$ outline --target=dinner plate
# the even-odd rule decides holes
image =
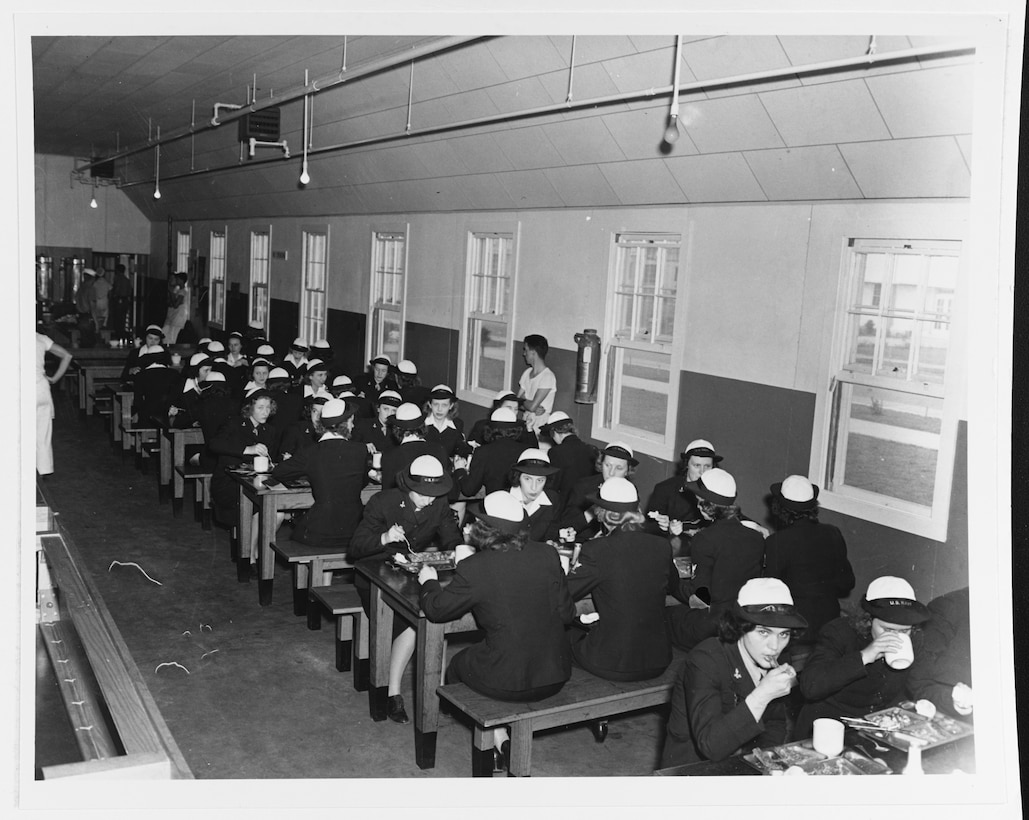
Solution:
[[[391,558],[388,563],[395,568],[413,574],[417,574],[423,566],[431,566],[438,571],[454,570],[456,566],[454,550],[431,552],[402,554],[408,559],[406,563],[397,562]]]
[[[906,751],[909,747],[911,737],[921,741],[923,750],[937,747],[974,734],[974,730],[972,726],[939,712],[931,719],[912,711],[892,707],[863,716],[866,720],[879,726],[880,731],[858,726],[858,731],[870,738],[884,742],[898,749]]]
[[[817,776],[842,776],[891,774],[892,770],[881,760],[872,758],[851,747],[846,747],[839,756],[829,757],[814,750],[811,745],[811,739],[763,749],[756,748],[742,757],[744,761],[763,774],[782,773],[791,767],[799,767],[805,774]]]

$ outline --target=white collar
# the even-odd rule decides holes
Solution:
[[[331,432],[325,432],[319,437],[319,442],[334,439],[346,440],[345,437],[337,433]]]
[[[520,486],[515,486],[510,488],[509,493],[521,503],[528,514],[533,515],[541,506],[551,506],[552,503],[545,490],[532,502],[526,502]]]
[[[450,418],[445,419],[442,425],[437,424],[433,416],[430,414],[426,416],[426,426],[430,425],[436,428],[441,433],[448,428],[456,429],[456,426]]]

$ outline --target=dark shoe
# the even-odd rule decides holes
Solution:
[[[406,724],[410,722],[409,717],[406,712],[402,695],[397,695],[388,697],[387,712],[387,717],[391,720],[400,724]]]
[[[510,740],[507,740],[502,743],[501,749],[493,748],[493,773],[502,773],[507,770],[509,761],[510,751]]]
[[[607,736],[608,732],[608,721],[601,719],[593,721],[589,724],[591,732],[593,733],[594,738],[597,743],[603,743]]]

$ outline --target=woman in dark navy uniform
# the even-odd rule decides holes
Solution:
[[[701,438],[688,443],[681,454],[676,476],[655,484],[647,505],[645,528],[651,533],[663,535],[670,540],[677,555],[684,544],[700,529],[710,523],[699,513],[696,496],[688,489],[687,484],[698,480],[704,473],[718,465],[723,459],[709,442]]]
[[[542,433],[550,438],[553,444],[548,452],[551,463],[560,470],[556,477],[555,488],[563,504],[567,501],[576,482],[597,474],[596,464],[598,457],[597,448],[581,440],[571,418],[563,411],[556,411],[550,415],[548,422],[540,428]]]
[[[422,408],[425,413],[425,439],[430,442],[438,442],[443,448],[448,459],[452,457],[460,444],[464,443],[464,421],[456,416],[458,410],[457,397],[453,390],[445,384],[438,384],[430,390],[427,405]]]
[[[403,402],[400,394],[393,391],[383,391],[379,395],[375,408],[375,416],[370,418],[366,417],[356,418],[353,439],[366,444],[369,453],[379,452],[384,453],[399,445],[390,434],[389,421],[396,413],[397,409]]]
[[[362,515],[361,491],[365,481],[366,449],[361,443],[350,440],[357,403],[331,399],[320,406],[318,426],[322,432],[316,444],[301,450],[275,467],[270,475],[277,480],[306,476],[310,482],[315,504],[295,522],[292,535],[294,541],[318,547],[346,549]]]
[[[522,505],[527,517],[526,522],[531,540],[542,542],[558,539],[557,519],[560,512],[560,501],[553,491],[545,489],[548,478],[558,471],[552,466],[545,451],[535,448],[530,448],[523,451],[511,469],[509,476],[510,488],[509,493]]]
[[[639,462],[635,457],[632,449],[627,443],[615,441],[609,444],[598,454],[596,465],[596,472],[578,480],[574,485],[566,501],[560,520],[560,527],[565,535],[564,540],[583,541],[595,536],[600,530],[600,525],[593,517],[591,497],[595,497],[604,481],[614,477],[630,478]]]
[[[421,455],[400,475],[396,488],[383,490],[371,497],[351,541],[349,553],[352,562],[372,556],[394,553],[421,552],[433,547],[452,549],[463,541],[456,519],[446,500],[454,482],[440,460],[432,455]],[[387,695],[387,716],[396,723],[409,723],[400,689],[403,674],[414,652],[416,632],[407,626],[396,635],[392,647]],[[359,572],[355,578],[355,585],[367,614],[370,606],[369,582]],[[394,625],[401,626],[399,617]]]
[[[486,494],[509,488],[510,471],[524,449],[518,438],[523,427],[514,412],[506,408],[501,408],[492,412],[485,436],[488,442],[475,450],[470,459],[458,455],[454,460],[454,475],[458,482],[463,496],[474,497],[484,488]]]
[[[421,409],[409,403],[399,405],[396,413],[388,420],[390,434],[397,445],[383,453],[380,473],[377,477],[384,491],[398,486],[398,476],[402,474],[416,458],[422,455],[432,455],[446,466],[450,463],[441,445],[437,442],[427,442],[424,438],[424,416]]]
[[[388,390],[399,392],[398,386],[391,373],[392,363],[388,356],[380,355],[370,360],[368,371],[354,380],[353,387],[356,396],[367,400],[368,413],[381,392]]]
[[[600,620],[585,633],[572,634],[572,651],[576,663],[599,677],[622,681],[645,680],[660,676],[671,662],[672,648],[664,623],[665,597],[668,592],[677,588],[679,577],[666,540],[643,531],[637,489],[627,478],[612,477],[603,483],[596,496],[591,497],[596,517],[603,529],[600,536],[583,544],[577,564],[568,575],[569,587],[574,601],[590,595]]]
[[[477,551],[460,561],[448,587],[441,587],[434,568],[423,567],[418,577],[421,588],[420,603],[428,618],[435,622],[449,621],[471,611],[486,639],[454,655],[447,669],[447,682],[463,682],[472,689],[495,699],[518,702],[538,701],[556,694],[571,675],[571,657],[564,626],[572,621],[574,610],[557,553],[552,547],[529,540],[522,507],[509,493],[501,491],[485,496],[483,509],[466,529],[467,543]],[[502,770],[507,733],[505,728],[495,732],[494,770]]]
[[[477,420],[466,435],[466,439],[472,446],[477,447],[487,443],[484,435],[486,427],[489,423],[489,415],[501,407],[506,407],[517,415],[520,408],[520,401],[515,393],[509,390],[503,390],[497,393],[490,408],[490,413],[484,418]],[[525,427],[518,440],[522,443],[523,448],[536,448],[538,444],[536,437]]]
[[[279,449],[283,459],[289,459],[298,455],[303,451],[314,446],[320,439],[322,432],[319,426],[319,420],[322,410],[328,399],[322,396],[316,397],[312,396],[304,400],[304,411],[301,419],[295,422],[284,430],[280,442]]]
[[[430,389],[421,384],[416,364],[408,358],[400,361],[397,365],[395,377],[399,392],[405,402],[409,402],[423,408],[429,400]]]

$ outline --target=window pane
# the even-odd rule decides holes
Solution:
[[[469,356],[470,388],[481,389],[495,393],[505,387],[504,380],[508,340],[508,329],[506,324],[474,319],[469,320]]]
[[[937,315],[942,319],[950,319],[953,296],[956,283],[958,264],[958,257],[931,256],[929,260],[928,278],[923,309],[924,313]]]
[[[849,354],[844,367],[852,372],[871,373],[874,365],[878,323],[878,318],[859,314],[850,316],[848,336],[852,341]]]
[[[855,288],[853,302],[855,308],[879,309],[881,303],[882,285],[885,280],[889,264],[889,257],[884,254],[874,254],[856,253]]]
[[[910,319],[894,318],[885,318],[882,360],[877,372],[878,375],[901,379],[906,379],[908,375],[912,344],[912,335],[914,328],[914,321]]]
[[[834,483],[928,507],[932,506],[943,409],[942,399],[844,383],[839,386],[843,393],[839,411],[840,417]]]
[[[893,279],[890,291],[890,303],[886,308],[891,311],[907,313],[916,311],[919,307],[919,292],[923,273],[926,267],[925,257],[921,256],[899,254],[894,256],[894,268]]]
[[[611,381],[610,420],[613,425],[628,426],[659,436],[665,436],[669,401],[670,369],[671,360],[669,355],[616,347],[612,348],[611,371],[613,377]]]
[[[617,236],[616,282],[613,289],[614,303],[614,335],[620,338],[649,343],[670,343],[674,337],[675,303],[678,276],[679,236],[669,236],[659,240],[628,236]]]

